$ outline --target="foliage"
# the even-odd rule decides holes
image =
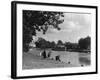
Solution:
[[[50,42],[51,41],[46,41],[46,40],[40,37],[35,43],[37,48],[45,49],[46,48],[54,48],[56,44],[55,43],[54,41]]]
[[[63,45],[63,42],[60,40],[58,40],[57,45]]]
[[[65,47],[68,49],[66,50],[71,49],[78,49],[78,44],[77,43],[65,42]]]
[[[42,38],[39,38],[37,42],[35,42],[37,48],[45,48],[46,46],[46,40]]]
[[[54,12],[40,11],[35,11],[27,10],[23,10],[23,49],[24,51],[28,51],[29,45],[29,44],[32,40],[32,37],[33,35],[36,36],[36,32],[39,31],[43,32],[44,35],[50,26],[51,26],[59,30],[61,29],[57,26],[60,24],[65,20],[61,19],[61,17],[65,17],[64,16],[62,12]]]
[[[89,36],[85,38],[81,38],[78,43],[81,50],[82,49],[90,49],[91,39]]]

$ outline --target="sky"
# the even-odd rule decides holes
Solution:
[[[68,42],[77,43],[80,38],[84,38],[91,35],[91,14],[87,14],[77,13],[64,13],[64,22],[60,24],[59,23],[59,27],[62,29],[60,31],[54,28],[50,27],[44,36],[42,33],[43,32],[37,32],[37,37],[42,37],[47,40],[49,41],[53,41],[57,42],[58,40],[62,40],[64,42]]]

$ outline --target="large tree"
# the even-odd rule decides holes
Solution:
[[[91,42],[91,38],[89,36],[85,38],[81,38],[78,42],[80,49],[90,49]]]
[[[45,49],[47,45],[47,41],[44,39],[40,37],[39,37],[37,41],[35,43],[37,48],[41,48]]]
[[[57,26],[62,23],[64,20],[60,18],[65,16],[63,14],[62,12],[54,12],[40,11],[35,11],[27,10],[23,10],[23,49],[24,51],[28,51],[29,47],[29,43],[32,41],[32,37],[33,35],[36,36],[36,32],[39,31],[43,32],[44,35],[50,26],[51,28],[51,26],[59,30],[60,30],[60,27]]]
[[[56,44],[54,41],[51,42],[44,39],[45,38],[39,37],[37,41],[35,43],[37,48],[45,49],[48,48],[54,48]]]

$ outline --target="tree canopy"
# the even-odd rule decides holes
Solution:
[[[89,36],[85,38],[81,38],[78,43],[81,50],[82,49],[90,49],[91,42],[91,38]]]
[[[56,44],[54,43],[56,42],[52,41],[51,42],[44,39],[40,37],[39,37],[37,41],[35,43],[37,48],[45,49],[48,48],[54,48]]]
[[[23,51],[28,51],[29,47],[29,43],[32,41],[32,37],[33,35],[36,36],[36,32],[39,31],[43,32],[44,35],[50,26],[51,26],[57,29],[58,30],[60,30],[60,27],[58,25],[62,23],[63,23],[64,20],[60,18],[63,17],[64,17],[63,12],[55,12],[41,11],[35,11],[27,10],[23,10]]]
[[[60,40],[58,40],[57,45],[63,45],[63,42]]]

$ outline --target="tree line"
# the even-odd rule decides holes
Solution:
[[[91,38],[88,36],[84,38],[80,38],[78,41],[78,43],[74,43],[68,42],[63,43],[63,41],[62,40],[58,40],[56,44],[54,41],[48,41],[40,37],[41,38],[37,38],[39,39],[35,42],[37,48],[42,48],[40,49],[48,48],[52,48],[54,50],[65,50],[65,48],[68,50],[90,50],[91,46],[90,48],[91,44]]]

